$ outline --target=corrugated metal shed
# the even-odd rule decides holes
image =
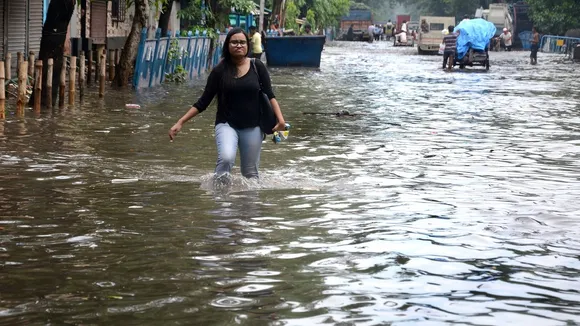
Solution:
[[[27,23],[26,10],[27,8],[26,1],[15,1],[11,0],[6,3],[8,5],[7,22],[7,46],[4,50],[12,53],[12,76],[16,76],[17,66],[17,52],[26,53],[26,31]]]
[[[4,10],[5,4],[5,0],[0,0],[0,60],[4,60],[5,55],[4,51],[5,39],[4,35],[5,31],[5,18],[4,20],[5,14],[5,8]]]
[[[107,32],[107,1],[91,0],[90,15],[90,36],[92,40],[93,44],[106,44]]]
[[[40,43],[42,35],[43,17],[44,14],[43,9],[44,2],[40,0],[29,0],[28,13],[28,51],[32,51],[38,56],[40,49]]]

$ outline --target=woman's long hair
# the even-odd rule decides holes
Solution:
[[[237,75],[237,67],[233,61],[231,56],[230,49],[230,41],[233,35],[241,33],[243,34],[246,40],[247,51],[246,56],[248,56],[250,51],[249,50],[250,42],[249,37],[245,31],[241,28],[237,27],[230,30],[227,35],[222,48],[222,53],[221,55],[222,59],[221,63],[223,66],[223,71],[221,83],[222,89],[223,90],[231,87]],[[221,101],[227,106],[226,99],[222,91]]]

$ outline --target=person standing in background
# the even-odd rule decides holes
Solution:
[[[368,29],[369,39],[369,43],[373,43],[374,37],[374,29],[375,29],[374,25],[370,24],[372,25],[369,25],[367,31]]]
[[[355,25],[351,24],[347,32],[347,41],[353,41],[354,37],[354,32],[353,28],[354,26]]]
[[[261,59],[263,50],[262,47],[262,39],[261,35],[257,30],[255,26],[251,26],[250,29],[251,46],[252,50],[252,57],[257,59]]]
[[[539,34],[537,31],[536,27],[532,27],[532,39],[530,40],[531,44],[531,52],[530,56],[531,64],[533,65],[537,64],[537,55],[539,48],[539,43],[540,39]]]

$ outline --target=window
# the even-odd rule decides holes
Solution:
[[[112,0],[112,13],[111,11],[113,21],[122,22],[124,22],[126,17],[126,0]]]
[[[433,31],[442,31],[446,28],[443,23],[430,23],[430,30]]]

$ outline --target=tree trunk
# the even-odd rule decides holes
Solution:
[[[43,26],[40,48],[38,59],[45,61],[50,58],[54,58],[54,71],[60,71],[63,64],[63,57],[66,38],[68,28],[74,9],[75,4],[77,0],[52,0],[49,5],[46,20]],[[42,99],[42,105],[54,105],[57,97],[58,87],[52,89],[52,103],[46,103],[46,94],[47,88],[43,86],[41,95]],[[43,64],[42,84],[46,86],[46,80],[48,64]],[[53,85],[59,85],[60,74],[53,74]],[[34,103],[34,98],[38,95],[34,89],[28,104]]]
[[[159,18],[159,26],[157,27],[161,28],[162,32],[162,36],[168,35],[167,34],[167,32],[169,28],[169,23],[173,6],[174,1],[170,0],[167,4],[163,6],[163,10]]]
[[[280,15],[282,8],[282,0],[273,0],[272,11],[270,16],[270,20],[268,28],[269,29],[272,24],[276,24],[280,25]]]
[[[229,26],[229,18],[230,8],[221,5],[219,0],[208,0],[207,5],[212,14],[207,20],[206,25],[207,27],[215,30],[217,28],[222,29],[222,27]],[[207,67],[211,67],[214,52],[216,51],[217,41],[211,38],[210,43],[209,54],[206,59]]]
[[[135,8],[135,12],[130,33],[122,50],[119,62],[117,66],[114,83],[119,87],[126,87],[133,72],[134,64],[137,55],[142,29],[147,26],[147,23],[149,11],[148,0],[135,0],[134,4]]]

